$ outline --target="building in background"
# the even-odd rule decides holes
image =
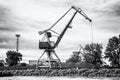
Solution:
[[[29,65],[36,65],[37,64],[37,60],[29,60]]]

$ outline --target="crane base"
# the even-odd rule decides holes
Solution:
[[[36,68],[37,70],[40,66],[40,68],[44,67],[49,68],[61,68],[61,62],[59,58],[53,49],[46,49],[43,53],[39,58],[37,62]],[[45,55],[46,52],[47,56],[48,59],[44,59],[44,60],[40,58],[44,57],[42,56]],[[58,59],[53,59],[52,55],[53,55]]]

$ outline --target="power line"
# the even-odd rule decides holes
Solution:
[[[91,37],[92,43],[94,43],[94,39],[93,30],[93,25],[91,21]]]

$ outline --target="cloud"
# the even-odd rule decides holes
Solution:
[[[8,21],[10,20],[8,14],[9,16],[9,9],[5,8],[4,6],[0,6],[0,34],[1,32],[0,37],[0,47],[4,48],[7,42],[9,41],[10,37],[9,36],[11,35],[8,33],[14,31],[14,28],[9,27],[11,26]]]
[[[33,42],[35,40],[39,40],[36,37],[38,37],[38,27],[39,29],[42,28],[40,27],[44,25],[45,26],[44,24],[48,25],[50,23],[46,21],[42,21],[31,19],[22,18],[21,16],[17,16],[12,9],[5,5],[0,5],[0,34],[1,32],[0,37],[0,48],[7,48],[14,49],[16,44],[16,39],[15,34],[18,33],[19,33],[23,36],[21,37],[22,41],[21,42],[22,48],[33,48],[35,47],[36,49],[36,46],[32,46],[27,45],[31,43],[32,44],[36,43],[35,44],[36,45],[36,44],[39,41]],[[37,33],[37,36],[34,36],[34,34],[36,35]],[[30,36],[31,34],[32,36]],[[33,35],[34,37],[32,37]]]
[[[102,16],[102,15],[107,17],[108,16],[117,16],[118,13],[119,15],[120,11],[119,12],[120,4],[119,6],[120,2],[119,0],[104,0],[96,1],[94,0],[96,5],[95,4],[92,8],[92,12],[93,11],[97,13]],[[101,4],[101,2],[102,2],[102,3]]]
[[[97,1],[93,0],[95,1],[95,5],[93,5],[93,7],[91,9],[91,14],[93,15],[91,15],[93,18],[93,25],[94,29],[100,32],[103,31],[108,33],[109,35],[111,33],[115,35],[115,34],[119,34],[120,26],[119,28],[120,23],[120,19],[119,21],[120,15],[120,4],[119,6],[120,2],[119,0],[101,0],[99,1],[95,0]]]
[[[117,1],[117,2],[113,4],[110,8],[111,8],[111,13],[112,13],[116,16],[120,16],[120,1]]]
[[[0,31],[4,33],[5,33],[9,32],[7,33],[12,32],[18,31],[23,29],[19,26],[20,24],[20,22],[23,22],[15,16],[14,15],[10,9],[6,6],[0,5]],[[7,35],[9,35],[8,33]]]
[[[23,27],[20,27],[20,20],[18,20],[14,15],[13,17],[12,13],[6,6],[0,5],[0,34],[1,32],[0,37],[0,48],[11,48],[11,49],[15,48],[15,40],[16,42],[15,34],[16,32],[20,32],[21,30],[25,29],[25,27],[21,28]]]
[[[0,38],[0,48],[8,48],[14,49],[16,44],[16,39],[15,35],[16,33],[20,33],[21,34],[20,41],[20,48],[27,57],[26,60],[28,57],[32,57],[32,55],[29,56],[29,54],[34,52],[34,50],[39,52],[38,47],[38,42],[40,38],[39,39],[38,31],[41,30],[48,28],[66,12],[70,7],[74,5],[81,8],[89,17],[93,19],[93,24],[94,36],[95,42],[105,43],[108,39],[110,37],[119,33],[120,28],[119,27],[120,22],[119,21],[120,9],[119,11],[120,6],[119,5],[120,1],[118,0],[9,0],[0,0],[0,5],[1,3],[0,10],[0,33],[1,31]],[[67,53],[71,53],[73,48],[77,47],[77,45],[82,44],[84,45],[91,42],[90,24],[84,18],[77,15],[74,20],[72,24],[74,27],[70,30],[66,31],[69,32],[65,34],[58,48],[57,47],[57,51],[62,58],[65,58],[69,56]],[[63,23],[62,22],[58,24],[55,28],[55,30],[60,32],[61,28],[64,28],[67,23],[72,15],[74,13],[70,13],[67,17],[64,18]],[[29,52],[25,51],[29,49]],[[66,52],[65,57],[64,54]]]

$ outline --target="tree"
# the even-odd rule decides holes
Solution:
[[[105,53],[105,58],[107,58],[111,64],[112,67],[119,67],[120,69],[120,34],[119,37],[117,37],[115,36],[109,39],[107,46],[104,53]]]
[[[82,61],[81,60],[81,56],[80,58],[79,53],[73,53],[71,57],[70,58],[66,60],[66,63],[70,62],[74,62],[74,63]]]
[[[88,63],[92,64],[97,68],[101,67],[99,66],[103,64],[102,57],[102,50],[103,48],[101,47],[103,46],[97,43],[96,44],[94,43],[90,43],[92,44],[87,44],[84,48],[84,56],[83,54],[84,60]]]
[[[7,55],[6,61],[9,65],[10,66],[16,65],[16,64],[20,63],[20,62],[22,59],[22,54],[18,52],[14,51],[7,51],[6,55]]]

